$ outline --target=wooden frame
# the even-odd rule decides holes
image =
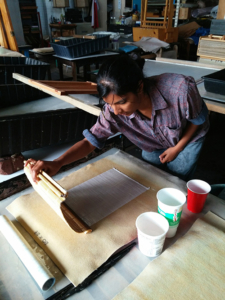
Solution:
[[[149,13],[147,11],[148,4],[149,0],[142,0],[141,7],[141,27],[133,27],[133,39],[134,41],[138,41],[143,37],[154,37],[169,43],[176,42],[177,42],[178,38],[178,28],[176,27],[172,27],[172,25],[174,10],[173,0],[166,0],[164,17],[163,21],[149,20],[146,19],[149,17]]]
[[[97,84],[96,83],[88,82],[73,82],[75,81],[70,82],[62,81],[34,80],[30,80],[31,84],[35,87],[38,87],[43,88],[50,91],[50,92],[54,92],[60,95],[77,94],[98,94],[97,88]]]
[[[58,94],[55,90],[40,84],[41,85],[35,85],[31,79],[22,75],[15,73],[13,73],[13,78],[26,84],[36,88],[48,94],[57,98],[73,105],[78,108],[83,110],[89,113],[94,115],[99,116],[101,112],[101,109],[98,107],[94,105],[87,104],[80,100],[73,97],[74,96],[68,95],[66,96]]]

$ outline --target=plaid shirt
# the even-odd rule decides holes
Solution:
[[[109,104],[104,104],[104,116],[101,113],[96,123],[90,130],[84,130],[83,134],[92,144],[98,148],[102,148],[106,139],[119,132],[125,135],[130,141],[141,149],[150,152],[160,149],[166,149],[175,146],[182,137],[188,122],[199,125],[197,130],[188,143],[196,141],[207,133],[209,128],[208,111],[204,102],[200,96],[193,78],[177,74],[166,73],[161,75],[149,78],[149,88],[148,92],[152,103],[152,119],[147,118],[137,111],[130,116],[118,115],[114,115],[113,110]]]

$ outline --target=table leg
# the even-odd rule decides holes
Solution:
[[[77,81],[77,69],[76,62],[72,62],[72,72],[73,80],[76,81]]]
[[[91,79],[91,74],[87,72],[90,72],[90,64],[86,65],[84,65],[84,81],[90,81]]]
[[[63,80],[63,65],[61,61],[59,60],[61,59],[57,59],[58,66],[60,78],[60,80]]]

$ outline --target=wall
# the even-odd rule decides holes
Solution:
[[[24,45],[27,43],[25,43],[23,31],[21,17],[20,11],[19,4],[18,0],[14,1],[10,0],[7,0],[7,4],[11,20],[13,28],[18,46]]]
[[[43,36],[44,38],[50,35],[51,34],[50,30],[49,25],[51,22],[51,17],[53,17],[57,19],[60,19],[61,14],[65,15],[65,9],[63,8],[54,8],[53,5],[53,1],[51,0],[36,0],[36,4],[40,13],[40,14],[42,29]],[[73,8],[74,6],[74,2],[73,0],[69,0],[70,8]]]
[[[138,8],[138,11],[141,12],[141,0],[133,0],[133,5],[136,4],[137,4]]]
[[[49,24],[51,21],[51,17],[55,18],[60,19],[61,14],[65,15],[65,11],[64,8],[53,8],[53,1],[51,0],[36,0],[36,3],[38,7],[38,11],[40,12],[41,21],[43,36],[45,38],[49,36],[50,36],[51,32],[50,31]],[[99,24],[99,28],[94,31],[106,31],[107,29],[107,1],[105,0],[98,0],[100,8],[99,12],[98,13]],[[74,8],[74,0],[69,0],[70,8]],[[87,11],[88,13],[88,8]]]
[[[115,16],[117,20],[121,15],[122,15],[124,7],[125,7],[125,0],[118,0],[114,0],[113,3],[114,18]],[[119,1],[121,2],[121,9],[118,8],[118,5]]]
[[[107,0],[98,0],[99,5],[100,9],[98,13],[99,28],[94,31],[107,31]]]

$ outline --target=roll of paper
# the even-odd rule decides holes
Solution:
[[[46,291],[52,287],[55,283],[55,279],[47,268],[41,264],[34,252],[29,244],[21,234],[10,220],[4,215],[0,215],[0,229],[2,233],[11,246],[25,266],[38,285],[42,289],[40,290]]]

